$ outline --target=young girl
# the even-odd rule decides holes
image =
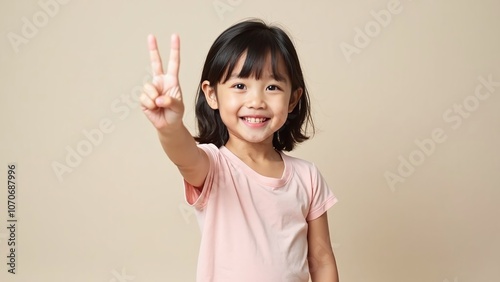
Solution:
[[[195,208],[202,235],[197,270],[197,282],[278,282],[307,282],[311,276],[313,282],[325,281],[338,282],[336,262],[331,246],[326,211],[338,201],[314,164],[288,155],[282,151],[291,151],[297,143],[308,140],[305,130],[311,121],[308,94],[295,48],[286,33],[278,27],[270,26],[258,20],[249,20],[237,24],[227,29],[216,39],[208,53],[201,77],[196,103],[196,113],[199,136],[193,138],[182,122],[184,107],[178,79],[180,44],[178,35],[172,35],[170,56],[166,73],[164,73],[155,37],[150,34],[148,42],[154,77],[152,83],[145,84],[141,102],[144,113],[157,130],[161,144],[168,157],[178,168],[184,179],[186,201]]]

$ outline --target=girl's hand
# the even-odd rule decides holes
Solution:
[[[158,49],[156,39],[153,35],[148,35],[148,45],[153,73],[152,83],[147,83],[144,85],[143,92],[140,98],[142,110],[157,130],[163,130],[168,128],[176,127],[182,124],[182,119],[184,111],[184,106],[178,77],[180,61],[180,40],[177,34],[173,34],[171,38],[171,46],[169,62],[166,74],[164,74],[161,58]]]

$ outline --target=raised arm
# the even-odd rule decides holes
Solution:
[[[162,62],[158,49],[156,38],[152,35],[148,35],[148,45],[153,73],[153,81],[144,85],[143,92],[140,99],[143,112],[157,130],[161,144],[165,152],[172,162],[176,165],[186,181],[196,187],[201,187],[203,184],[209,169],[209,161],[205,152],[197,147],[195,140],[184,125],[182,120],[184,112],[184,106],[178,77],[180,61],[180,39],[175,33],[171,38],[171,47],[168,65],[166,74],[164,73]]]

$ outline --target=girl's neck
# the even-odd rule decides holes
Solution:
[[[272,140],[269,142],[255,143],[232,141],[231,137],[225,145],[226,148],[239,158],[245,162],[249,161],[257,163],[261,162],[270,161],[282,161],[280,153],[276,151],[272,145]]]
[[[253,143],[228,141],[225,146],[229,150],[237,157],[249,167],[260,175],[273,178],[279,179],[283,176],[285,165],[280,153],[273,148],[271,139],[271,143]]]

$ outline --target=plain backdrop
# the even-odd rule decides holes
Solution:
[[[290,154],[316,162],[340,202],[328,211],[331,236],[342,282],[410,282],[492,282],[500,278],[500,110],[500,2],[492,0],[470,1],[437,0],[315,1],[293,0],[265,1],[261,0],[121,1],[40,0],[36,1],[3,1],[0,5],[0,167],[0,281],[47,282],[194,281],[200,234],[194,213],[184,202],[181,176],[163,153],[154,129],[141,112],[137,98],[143,83],[151,77],[146,40],[148,33],[156,34],[162,56],[168,58],[170,33],[181,34],[181,60],[180,79],[186,103],[185,123],[194,134],[194,98],[204,59],[211,44],[224,29],[250,16],[283,26],[296,44],[310,92],[317,134]],[[8,273],[9,248],[7,164],[16,163],[16,275]]]

